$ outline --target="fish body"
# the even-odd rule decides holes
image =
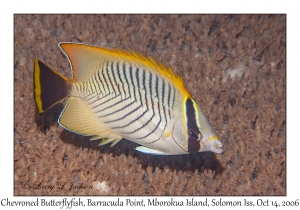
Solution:
[[[45,111],[66,97],[70,97],[58,120],[59,124],[69,130],[82,135],[92,136],[92,140],[102,139],[100,146],[109,143],[113,146],[123,138],[141,144],[136,150],[149,154],[167,155],[186,154],[193,152],[210,151],[217,153],[222,153],[222,144],[218,139],[211,125],[207,120],[198,105],[185,88],[182,78],[175,74],[170,67],[166,68],[160,63],[155,62],[151,57],[147,58],[138,53],[117,49],[112,49],[72,43],[62,43],[58,45],[67,56],[72,67],[73,78],[69,79],[64,77],[38,60],[34,58],[34,66],[35,99],[39,112]]]

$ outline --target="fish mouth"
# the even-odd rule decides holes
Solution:
[[[217,140],[215,141],[213,147],[214,145],[213,149],[214,147],[214,151],[212,151],[219,154],[222,153],[223,149],[222,150],[223,145],[221,141],[219,140]]]
[[[205,140],[202,142],[200,151],[199,152],[209,151],[212,152],[219,154],[223,152],[223,148],[222,150],[223,145],[220,140],[217,139],[212,141]]]

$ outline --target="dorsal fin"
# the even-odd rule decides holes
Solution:
[[[183,79],[178,74],[174,73],[169,65],[167,69],[160,61],[156,62],[150,55],[147,58],[140,53],[132,50],[128,51],[121,49],[111,49],[102,47],[98,47],[81,44],[71,43],[60,43],[59,45],[64,52],[67,56],[71,64],[72,68],[73,76],[74,80],[78,82],[83,81],[91,75],[95,71],[99,70],[99,68],[105,61],[110,60],[121,60],[145,66],[166,78],[168,78],[170,81],[187,95],[190,95],[186,89],[185,90]]]
[[[97,67],[99,67],[99,64],[103,62],[103,57],[101,61],[102,56],[98,54],[96,48],[88,46],[82,44],[64,43],[60,43],[59,46],[61,48],[68,58],[71,65],[73,77],[73,80],[77,82],[81,82],[87,79],[93,72],[97,70]]]

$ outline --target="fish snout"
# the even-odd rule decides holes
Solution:
[[[212,139],[212,140],[206,138],[201,141],[201,147],[199,152],[209,151],[220,154],[223,150],[222,149],[223,145],[221,141],[217,138]]]

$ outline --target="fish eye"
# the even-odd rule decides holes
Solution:
[[[197,139],[198,137],[196,133],[194,132],[192,132],[190,136]]]
[[[199,130],[194,128],[190,128],[188,131],[189,135],[189,137],[193,139],[193,140],[200,141],[202,139],[202,135],[200,131],[199,133]]]

